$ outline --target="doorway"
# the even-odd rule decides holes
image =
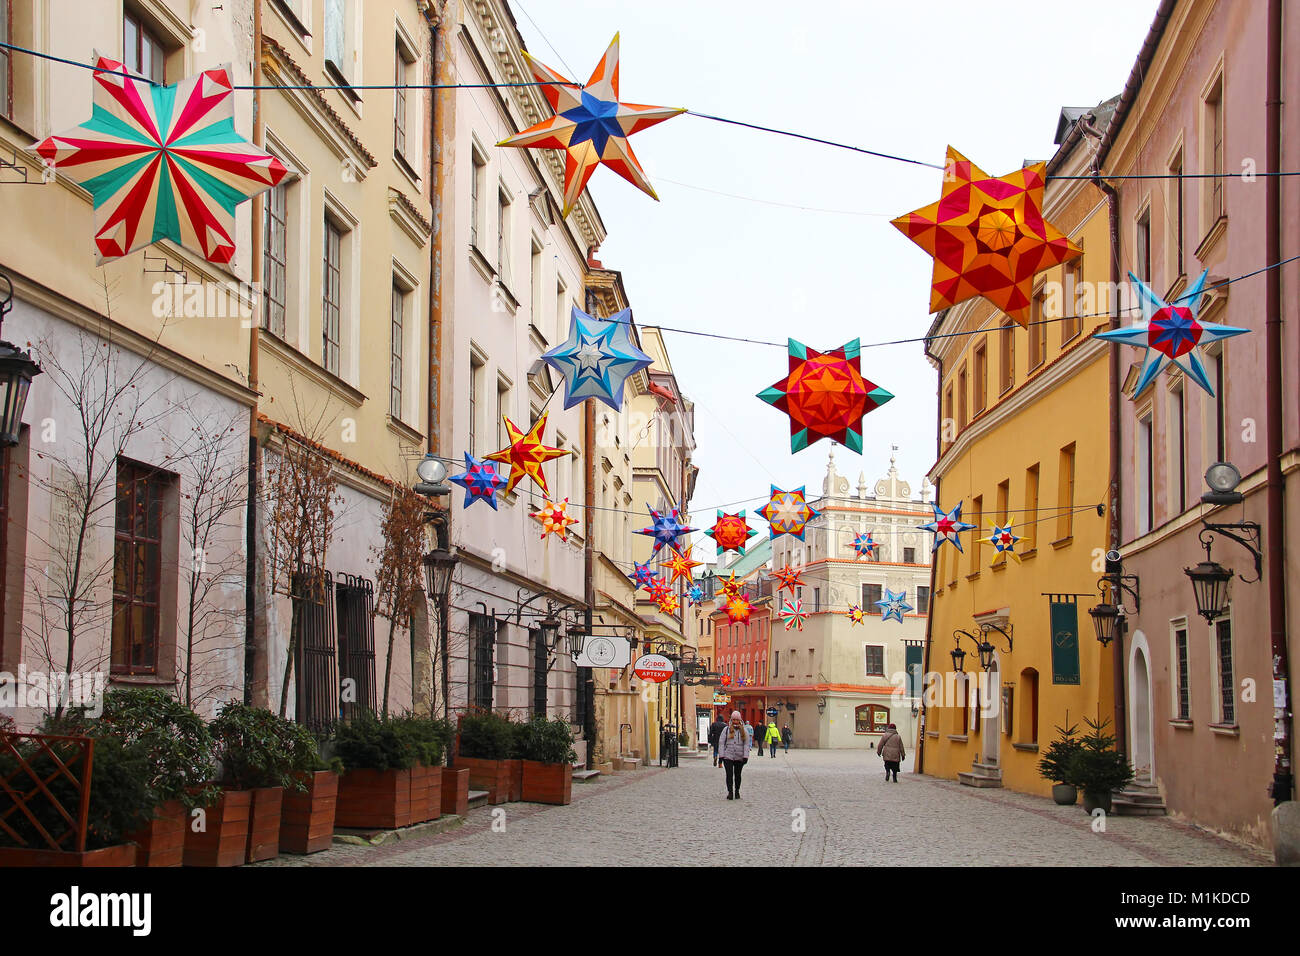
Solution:
[[[1001,732],[1001,714],[1000,673],[999,662],[995,659],[991,667],[985,674],[985,683],[981,693],[981,706],[984,712],[980,715],[981,725],[981,736],[982,762],[994,766],[998,765],[999,743]]]
[[[1145,637],[1138,631],[1135,635],[1130,663],[1129,687],[1130,691],[1130,757],[1137,780],[1141,782],[1153,782],[1154,756],[1152,726],[1152,700],[1149,662]]]

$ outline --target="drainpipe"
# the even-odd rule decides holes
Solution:
[[[1289,667],[1285,609],[1284,499],[1281,457],[1283,449],[1282,364],[1282,318],[1280,308],[1281,269],[1272,267],[1266,274],[1266,313],[1267,491],[1266,504],[1269,619],[1272,649],[1274,688],[1281,687],[1281,698],[1274,710],[1275,765],[1271,791],[1275,806],[1290,800],[1292,792]],[[1270,0],[1268,14],[1266,146],[1268,169],[1273,172],[1281,170],[1282,0]],[[1280,176],[1272,175],[1266,178],[1266,263],[1276,263],[1281,259],[1280,207]]]
[[[587,638],[590,638],[593,623],[594,589],[594,492],[595,474],[595,417],[594,398],[583,401],[584,427],[583,452],[585,459],[585,479],[584,500],[587,523],[584,536],[584,621]],[[598,729],[595,712],[594,671],[590,668],[577,668],[577,691],[584,697],[584,737],[588,740],[586,768],[591,769],[596,754]]]
[[[253,310],[258,319],[251,324],[248,365],[248,386],[254,397],[249,419],[246,512],[245,626],[243,704],[251,706],[254,702],[254,677],[257,655],[256,614],[258,538],[259,466],[260,452],[257,434],[259,379],[259,333],[263,302],[260,294]],[[262,3],[256,1],[253,5],[252,56],[253,116],[253,142],[260,150],[264,145],[264,126],[261,98]],[[254,289],[258,289],[261,278],[263,252],[262,239],[263,193],[253,198],[252,215],[252,259],[250,276]]]
[[[918,737],[916,747],[916,758],[913,772],[917,774],[923,773],[925,738],[927,726],[927,709],[925,691],[926,676],[930,674],[930,667],[937,573],[937,563],[932,550],[930,574],[930,606],[927,618],[922,677],[920,717],[918,724]],[[931,353],[927,341],[924,353],[938,363],[938,376],[936,414],[936,460],[942,457],[943,427],[942,389],[943,377],[943,363],[941,358]],[[941,477],[933,484],[934,501],[940,501],[939,489]]]
[[[1109,474],[1108,479],[1108,549],[1118,551],[1122,537],[1120,522],[1121,495],[1120,474],[1121,437],[1119,414],[1120,410],[1120,364],[1119,349],[1111,347],[1108,351]],[[1122,278],[1121,264],[1119,195],[1114,186],[1102,178],[1098,164],[1094,158],[1091,172],[1095,184],[1107,198],[1110,242],[1109,282],[1114,293],[1111,297],[1109,328],[1119,328],[1120,291]],[[1117,629],[1112,663],[1116,749],[1120,754],[1127,754],[1127,721],[1124,637],[1126,627]],[[1079,120],[1081,130],[1087,135],[1100,140],[1103,134],[1094,124],[1090,115]],[[1116,595],[1115,600],[1121,600],[1123,595]]]

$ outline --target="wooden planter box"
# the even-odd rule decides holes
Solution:
[[[359,769],[345,772],[339,782],[335,822],[335,827],[395,829],[411,825],[411,770],[388,770],[382,771]]]
[[[429,787],[430,779],[430,773],[434,768],[417,764],[410,769],[410,821],[412,825],[425,822],[431,819],[431,811]]]
[[[572,792],[573,766],[569,763],[551,764],[526,760],[522,762],[522,799],[527,802],[561,805],[571,804]]]
[[[523,768],[524,760],[506,760],[509,768],[509,802],[518,802],[523,799]]]
[[[509,761],[462,757],[458,755],[455,759],[454,767],[469,769],[469,789],[488,791],[488,804],[495,805],[506,803],[509,798],[510,776]]]
[[[232,867],[246,863],[252,795],[251,791],[229,791],[225,791],[217,803],[204,809],[204,828],[201,833],[194,830],[197,820],[186,828],[183,861],[185,866],[214,867]]]
[[[279,855],[279,839],[284,791],[282,787],[258,788],[251,791],[252,796],[246,860],[250,862],[273,859]]]
[[[468,811],[468,795],[470,780],[469,768],[459,767],[441,768],[441,813],[462,816]]]
[[[340,775],[331,771],[321,771],[306,775],[305,781],[307,788],[305,792],[286,790],[283,800],[279,841],[279,852],[304,855],[327,849],[332,842]]]
[[[184,806],[179,800],[171,800],[157,807],[154,812],[154,818],[144,827],[130,835],[130,839],[138,845],[137,867],[178,867],[182,865],[188,816]]]
[[[44,867],[67,868],[117,867],[136,867],[138,847],[133,842],[83,852],[25,848],[0,847],[0,867]]]

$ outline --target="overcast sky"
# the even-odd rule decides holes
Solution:
[[[530,53],[571,79],[584,83],[615,33],[620,32],[620,96],[628,102],[675,106],[941,164],[949,143],[990,174],[1000,176],[1029,160],[1049,159],[1061,106],[1091,106],[1120,92],[1156,10],[1157,0],[1095,0],[1086,4],[1019,0],[825,1],[820,3],[606,0],[555,0],[509,0]],[[784,342],[790,335],[823,352],[858,336],[864,344],[925,334],[932,261],[888,222],[940,197],[941,172],[683,115],[635,135],[630,141],[661,198],[658,204],[604,166],[588,185],[610,235],[598,255],[606,267],[621,270],[637,322]],[[766,498],[769,483],[820,493],[829,441],[790,454],[788,418],[754,396],[787,374],[785,349],[664,333],[681,389],[695,402],[698,482],[691,510],[702,522],[717,503]],[[836,447],[837,471],[872,482],[887,470],[891,443],[899,445],[898,467],[916,492],[935,455],[936,378],[920,343],[863,349],[862,373],[896,398],[864,419],[864,456]]]

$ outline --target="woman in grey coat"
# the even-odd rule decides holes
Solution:
[[[742,770],[747,761],[752,742],[752,735],[744,725],[739,711],[733,711],[730,721],[725,729],[719,734],[718,747],[719,757],[725,770],[727,790],[727,799],[739,799]]]

